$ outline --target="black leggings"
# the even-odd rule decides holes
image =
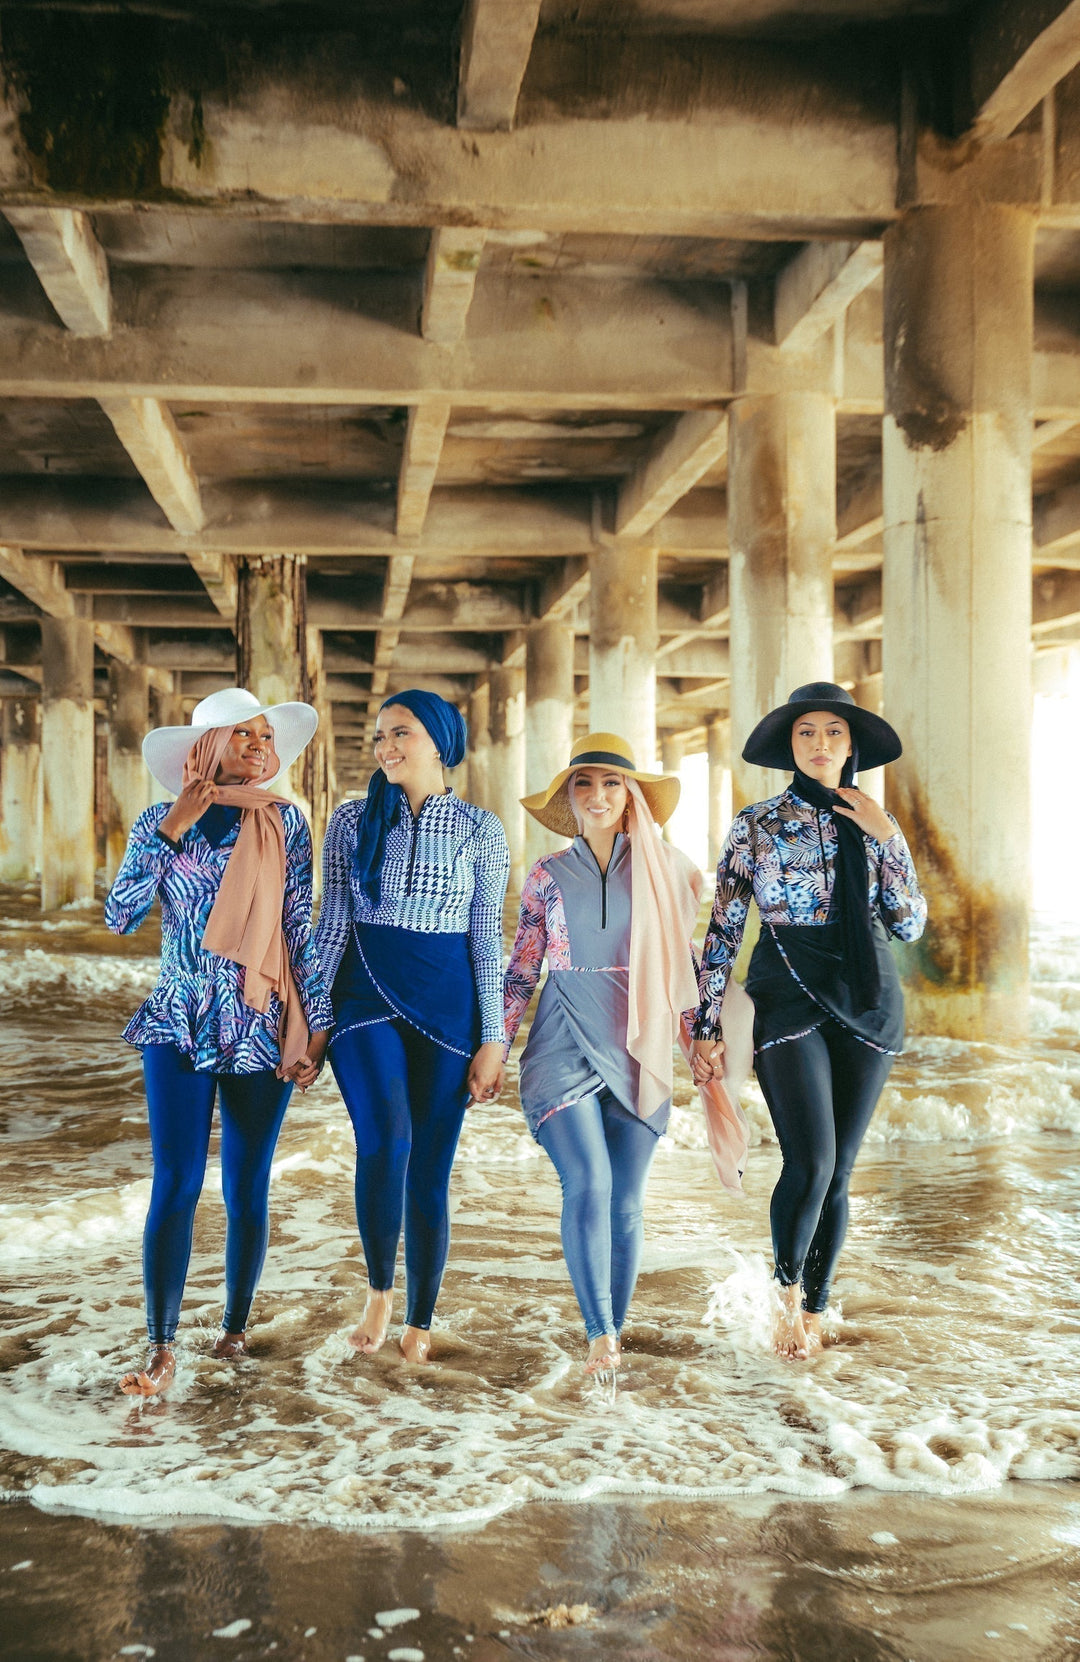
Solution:
[[[848,1185],[855,1159],[894,1059],[868,1046],[835,1021],[826,1019],[820,1027],[805,1035],[758,1052],[754,1066],[780,1145],[784,1165],[771,1199],[771,1222],[776,1279],[785,1287],[803,1282],[803,1309],[818,1314],[826,1309],[832,1276],[846,1234],[849,1215]]]

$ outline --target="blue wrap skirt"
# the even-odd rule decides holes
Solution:
[[[441,1047],[470,1058],[479,1046],[482,1022],[467,934],[421,932],[396,926],[355,923],[331,990],[335,1021],[330,1043],[351,1029],[401,1019]]]

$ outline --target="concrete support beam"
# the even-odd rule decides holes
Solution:
[[[397,536],[404,538],[419,537],[423,530],[449,419],[451,406],[447,400],[434,400],[409,410],[398,485],[396,523]]]
[[[742,762],[740,749],[761,716],[785,701],[793,688],[808,681],[833,678],[833,558],[835,539],[835,422],[833,401],[825,394],[800,392],[737,400],[731,411],[731,447],[729,459],[731,704],[734,808],[776,793],[777,774]]]
[[[305,561],[285,556],[245,560],[240,569],[238,617],[238,682],[268,704],[306,698]]]
[[[456,346],[463,338],[487,235],[483,228],[447,226],[436,228],[432,233],[425,270],[424,295],[421,313],[421,334],[425,340],[441,346]]]
[[[914,1030],[976,1040],[1017,1038],[1027,1031],[1030,713],[1031,363],[1034,217],[1025,210],[974,201],[952,207],[913,207],[885,237],[885,353],[888,407],[883,430],[885,529],[885,709],[903,738],[904,756],[887,772],[887,797],[912,843],[931,911],[927,933],[909,956],[909,1013]]]
[[[381,610],[381,624],[376,634],[369,702],[370,736],[373,736],[376,713],[387,693],[390,671],[397,649],[401,631],[400,626],[408,598],[415,563],[414,556],[396,555],[388,561],[383,590]]]
[[[809,243],[777,274],[774,299],[774,331],[777,344],[792,354],[809,351],[824,333],[844,317],[853,300],[880,276],[883,256],[880,241]]]
[[[479,807],[492,809],[491,778],[490,686],[485,680],[476,684],[468,700],[467,722],[469,737],[467,798]]]
[[[456,123],[462,128],[484,131],[509,131],[513,126],[519,91],[530,55],[541,7],[541,0],[466,0],[462,31]]]
[[[540,619],[571,619],[588,596],[590,580],[589,559],[583,555],[562,560],[558,567],[542,577],[538,587],[537,614]]]
[[[589,723],[591,730],[613,732],[628,739],[637,767],[648,770],[654,766],[656,751],[656,651],[658,642],[656,549],[634,543],[614,544],[596,549],[591,556],[589,671]]]
[[[86,213],[66,208],[12,208],[5,215],[15,230],[51,304],[66,327],[76,336],[108,336],[111,329],[111,293],[107,259]]]
[[[634,537],[646,535],[679,499],[686,494],[706,472],[727,456],[728,428],[726,411],[700,410],[681,415],[667,425],[630,475],[619,486],[614,527],[618,536]]]
[[[0,867],[0,881],[13,883],[32,882],[40,872],[41,757],[40,704],[36,697],[15,697],[0,701]]]
[[[525,714],[525,672],[521,668],[500,668],[493,669],[489,677],[490,760],[488,781],[489,805],[502,821],[509,843],[511,859],[510,896],[519,894],[526,872],[525,812],[519,801],[525,793],[526,763]]]
[[[1036,576],[1033,581],[1032,610],[1032,636],[1037,644],[1041,636],[1055,633],[1065,626],[1080,623],[1080,571],[1069,570],[1043,573]]]
[[[666,774],[679,774],[686,751],[685,742],[681,735],[666,734],[662,737],[660,747],[662,772]],[[674,840],[670,819],[663,828],[662,834],[665,840],[670,842]]]
[[[731,723],[728,717],[716,717],[707,724],[708,784],[708,861],[711,868],[716,867],[732,816],[731,754]]]
[[[526,713],[525,718],[526,792],[530,793],[543,789],[557,772],[567,765],[573,741],[575,693],[574,669],[575,643],[573,627],[556,619],[534,624],[526,634]],[[527,863],[531,866],[537,859],[563,845],[563,841],[529,816],[525,818]]]
[[[1005,139],[1080,60],[1080,0],[991,0],[975,12],[969,44],[971,96],[975,114],[974,131],[982,139]]]
[[[26,555],[20,547],[0,545],[0,576],[48,616],[75,616],[75,597],[66,590],[62,564],[56,560],[34,558]]]
[[[150,726],[149,695],[149,670],[145,664],[131,665],[114,658],[109,667],[106,801],[104,805],[106,833],[106,879],[111,884],[123,858],[129,832],[138,814],[161,794],[142,760],[142,742]]]
[[[93,898],[95,862],[94,789],[94,626],[89,618],[71,616],[59,618],[42,618],[42,670],[41,745],[42,793],[41,900],[43,910]]]
[[[120,440],[173,529],[185,535],[200,532],[205,521],[198,483],[182,437],[169,408],[162,400],[150,397],[107,397],[99,400]]]

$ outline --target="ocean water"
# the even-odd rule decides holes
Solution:
[[[351,1208],[352,1134],[331,1077],[289,1108],[273,1174],[271,1247],[250,1330],[252,1355],[236,1365],[208,1354],[222,1306],[223,1215],[215,1149],[199,1213],[173,1389],[164,1399],[132,1404],[116,1381],[144,1349],[139,1250],[151,1174],[138,1057],[117,1035],[155,976],[151,936],[113,943],[88,911],[45,921],[9,893],[0,931],[2,1203],[0,1207],[0,1493],[45,1509],[106,1519],[304,1524],[367,1532],[473,1526],[536,1502],[579,1504],[618,1494],[684,1503],[743,1495],[819,1502],[853,1489],[931,1497],[991,1494],[1007,1482],[1080,1477],[1080,1405],[1075,1384],[1080,1322],[1080,927],[1038,923],[1033,934],[1033,1039],[1025,1049],[914,1039],[891,1079],[855,1172],[851,1228],[828,1321],[834,1342],[812,1364],[786,1365],[769,1351],[768,1201],[779,1163],[764,1107],[752,1084],[744,1097],[754,1136],[743,1197],[726,1196],[714,1177],[687,1077],[650,1179],[643,1270],[624,1341],[625,1368],[614,1387],[583,1376],[584,1337],[559,1248],[557,1178],[522,1126],[512,1075],[499,1105],[470,1111],[454,1174],[453,1248],[434,1330],[437,1366],[411,1370],[390,1343],[374,1359],[354,1356],[345,1340],[363,1305],[363,1274]]]

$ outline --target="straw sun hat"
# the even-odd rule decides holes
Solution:
[[[318,725],[318,714],[312,705],[301,702],[287,702],[274,705],[263,705],[253,693],[240,688],[225,688],[203,699],[192,711],[190,726],[154,728],[143,740],[142,756],[153,777],[169,792],[178,795],[182,787],[184,763],[191,747],[212,728],[231,727],[264,714],[274,732],[274,750],[280,762],[280,771],[272,778],[258,781],[259,788],[269,788],[285,773],[311,740]]]
[[[662,826],[675,810],[680,792],[680,781],[678,776],[646,773],[637,769],[630,746],[624,738],[609,732],[597,732],[586,735],[573,746],[569,766],[559,772],[545,790],[521,799],[523,807],[544,827],[560,835],[573,838],[579,830],[569,799],[567,783],[572,773],[581,767],[596,766],[608,768],[633,778],[639,787],[656,822]]]

